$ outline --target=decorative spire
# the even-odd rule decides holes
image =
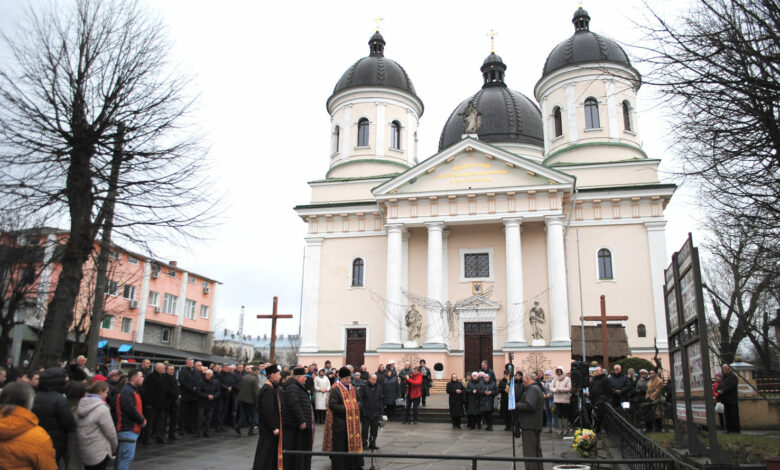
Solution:
[[[491,28],[491,29],[487,35],[490,39],[491,43],[491,54],[495,54],[495,49],[494,40],[498,33]]]
[[[589,23],[591,18],[586,10],[582,8],[582,3],[580,0],[579,4],[579,8],[575,12],[573,16],[572,22],[575,26],[575,32],[585,31],[589,31]]]
[[[383,57],[384,46],[387,44],[378,29],[378,25],[381,18],[378,17],[374,20],[377,21],[377,30],[374,34],[370,39],[368,43],[370,47],[370,56],[377,57]]]

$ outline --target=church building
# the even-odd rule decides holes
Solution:
[[[483,87],[457,105],[444,125],[436,155],[417,155],[417,131],[425,107],[403,67],[383,54],[386,42],[378,31],[369,39],[369,53],[346,70],[326,102],[331,124],[330,168],[322,180],[311,181],[311,201],[294,209],[309,228],[305,241],[300,362],[365,364],[373,371],[381,362],[425,359],[429,367],[441,362],[445,376],[475,371],[482,359],[501,369],[512,351],[518,368],[537,370],[568,363],[582,354],[573,348],[573,337],[580,334],[580,317],[600,314],[600,296],[605,295],[607,314],[627,315],[622,324],[631,356],[653,357],[656,345],[662,355],[667,350],[662,277],[667,262],[664,211],[676,187],[658,182],[659,159],[649,157],[642,149],[635,98],[642,78],[617,42],[590,31],[588,13],[580,7],[573,16],[574,34],[551,50],[533,92],[535,100],[507,87],[507,65],[492,50],[481,66]]]

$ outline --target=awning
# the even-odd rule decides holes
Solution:
[[[103,349],[108,343],[108,341],[106,340],[100,340],[98,343],[98,349]]]
[[[620,359],[630,355],[630,351],[626,334],[625,329],[622,325],[614,324],[616,325],[607,325],[608,341],[608,352],[610,359]],[[603,354],[601,326],[585,326],[586,354],[589,360],[596,357],[601,358]],[[582,331],[580,326],[571,326],[571,347],[572,357],[581,358],[582,354]]]
[[[129,344],[123,344],[118,348],[118,352],[121,353],[130,351],[133,347],[133,345]]]

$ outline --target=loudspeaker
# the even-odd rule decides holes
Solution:
[[[583,362],[571,362],[571,380],[573,388],[583,388],[588,386],[589,367],[587,363]]]

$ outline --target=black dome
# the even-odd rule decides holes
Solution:
[[[414,87],[407,73],[397,62],[383,56],[385,41],[380,33],[376,32],[369,41],[370,55],[360,59],[347,69],[334,87],[333,95],[350,88],[378,86],[398,89],[408,92],[421,101],[417,95]]]
[[[559,44],[551,51],[544,65],[543,76],[562,68],[572,65],[593,62],[613,62],[631,67],[630,61],[626,53],[615,41],[592,32],[589,29],[590,17],[585,9],[579,8],[574,14],[572,21],[575,26],[575,34]]]
[[[543,146],[543,131],[541,113],[535,103],[522,94],[507,88],[503,78],[506,67],[499,56],[493,53],[485,59],[482,68],[484,83],[482,89],[459,104],[447,120],[440,137],[439,151],[461,140],[466,126],[463,114],[471,102],[476,109],[481,120],[477,133],[479,139],[487,142],[504,143],[522,143]]]

